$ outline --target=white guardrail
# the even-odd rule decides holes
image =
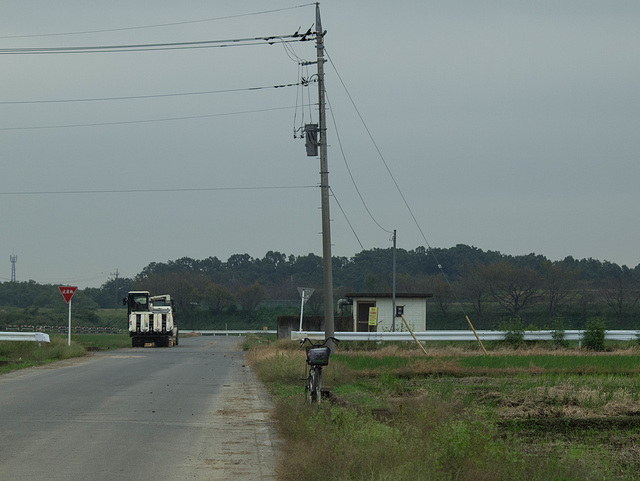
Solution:
[[[413,341],[413,338],[409,332],[336,332],[334,337],[342,341]],[[440,330],[438,331],[430,331],[414,332],[416,338],[420,341],[477,341],[472,330]],[[637,340],[639,331],[631,330],[605,331],[605,339],[621,341]],[[553,331],[549,330],[524,331],[524,341],[547,340],[553,340]],[[324,339],[324,331],[291,331],[291,340],[301,340],[305,338],[316,339]],[[505,340],[505,331],[490,331],[482,330],[476,331],[481,341],[490,341]],[[564,335],[564,340],[575,341],[582,341],[584,330],[565,330]]]
[[[277,330],[185,330],[181,329],[180,332],[181,334],[192,333],[196,333],[205,336],[242,336],[246,334],[277,334]]]
[[[40,332],[0,332],[0,341],[26,341],[43,342],[50,343],[50,338],[48,334]]]

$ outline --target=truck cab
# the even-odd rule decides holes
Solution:
[[[130,291],[127,297],[123,300],[123,304],[127,305],[128,311],[128,315],[130,316],[132,312],[150,312],[150,295],[148,291]]]

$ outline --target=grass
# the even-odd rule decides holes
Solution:
[[[127,332],[124,334],[90,334],[72,335],[71,338],[72,344],[76,343],[88,350],[97,350],[101,351],[126,348],[131,346],[131,340]]]
[[[0,342],[0,374],[16,370],[86,355],[88,351],[117,349],[130,346],[130,341],[127,335],[104,334],[86,335],[71,335],[71,346],[68,346],[68,337],[64,335],[50,334],[50,343],[40,343],[29,341],[8,341]]]
[[[294,342],[263,342],[249,349],[246,357],[272,394],[276,404],[275,418],[285,446],[277,476],[282,480],[511,480],[575,481],[636,479],[640,466],[640,394],[640,351],[636,348],[598,354],[570,349],[542,349],[512,350],[496,346],[487,358],[466,347],[428,348],[428,356],[404,345],[362,350],[342,343],[323,372],[324,384],[331,387],[331,400],[320,407],[305,405],[302,378],[305,374],[304,354]]]

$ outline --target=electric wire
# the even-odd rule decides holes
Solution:
[[[344,151],[336,121],[327,92],[325,90],[325,95],[329,106],[329,110],[331,114],[339,147],[345,164],[353,185],[366,211],[375,224],[382,230],[387,233],[392,234],[394,233],[389,230],[384,228],[375,218],[368,207],[359,189],[351,170]]]
[[[193,188],[164,188],[142,189],[118,189],[96,190],[80,190],[58,191],[26,191],[0,192],[0,196],[21,196],[44,195],[84,195],[103,194],[158,193],[204,192],[225,191],[245,191],[249,190],[253,191],[266,190],[285,190],[317,188],[317,185],[295,185],[285,186],[256,186],[234,187],[215,187]]]
[[[308,123],[314,123],[313,121],[312,114],[312,110],[311,106],[313,105],[311,98],[311,94],[310,89],[307,89],[308,101],[307,106],[308,104],[308,111],[309,119]],[[307,74],[304,80],[308,83],[310,82],[311,77],[309,73],[309,65],[305,65],[305,67]]]
[[[20,35],[0,36],[0,39],[23,38],[47,37],[60,36],[81,35],[90,34],[116,32],[145,29],[175,26],[210,22],[245,17],[261,15],[275,13],[310,6],[315,6],[315,3],[310,3],[306,4],[256,12],[203,19],[147,25],[106,29],[88,30],[84,31],[38,34]]]
[[[162,94],[142,95],[113,97],[80,98],[76,99],[62,99],[38,100],[0,101],[0,105],[42,104],[57,103],[69,103],[92,102],[108,101],[131,100],[163,98],[174,97],[193,96],[240,92],[265,90],[292,87],[296,87],[302,84],[301,81],[296,83],[283,84],[268,86],[249,87],[243,88],[227,89],[203,91],[186,92]]]
[[[109,53],[143,51],[153,51],[176,50],[203,48],[216,48],[242,46],[263,45],[267,44],[272,45],[278,42],[303,42],[313,40],[313,33],[309,39],[306,34],[302,35],[296,33],[291,35],[281,35],[245,38],[220,40],[212,40],[158,43],[142,44],[109,45],[57,47],[32,47],[6,48],[0,49],[0,55],[66,54],[79,53]]]
[[[336,203],[340,209],[347,222],[360,246],[361,249],[364,250],[363,244],[361,242],[351,223],[349,219],[337,198],[332,188],[330,187],[329,186],[329,190],[334,199]]]
[[[326,50],[324,51],[348,97],[364,128],[381,160],[393,182],[408,211],[423,239],[428,249],[435,261],[440,272],[453,295],[457,304],[461,307],[463,313],[467,320],[469,319],[465,309],[442,266],[437,256],[428,241],[409,204],[386,161],[373,136],[343,80],[338,71],[333,61]]]
[[[93,127],[112,126],[138,124],[164,122],[169,122],[220,117],[238,115],[269,112],[292,109],[295,107],[290,106],[286,107],[280,107],[243,111],[201,115],[177,117],[165,118],[149,119],[109,122],[73,124],[38,126],[12,127],[0,127],[0,131],[21,131],[45,129],[74,128]]]

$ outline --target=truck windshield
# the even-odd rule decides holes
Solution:
[[[148,298],[145,296],[136,296],[133,300],[133,310],[138,311],[143,311],[148,309]]]

